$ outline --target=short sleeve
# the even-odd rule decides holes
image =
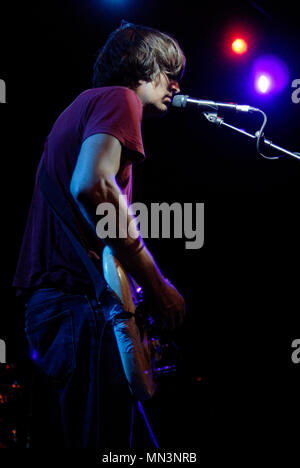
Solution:
[[[99,133],[106,133],[112,135],[119,140],[122,145],[129,150],[139,154],[142,160],[145,156],[141,132],[142,110],[142,104],[139,98],[133,90],[125,87],[111,87],[107,88],[100,88],[98,93],[96,88],[88,101],[86,109],[83,118],[83,125],[82,142],[90,136]]]

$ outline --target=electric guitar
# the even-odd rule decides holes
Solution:
[[[154,394],[156,389],[156,377],[160,374],[172,372],[176,370],[176,366],[172,364],[165,365],[163,357],[164,351],[169,349],[169,343],[162,345],[155,329],[152,317],[145,315],[142,310],[142,290],[130,275],[128,275],[118,259],[114,256],[110,247],[106,246],[103,251],[103,269],[104,277],[111,291],[122,304],[125,311],[134,314],[128,318],[119,319],[114,322],[114,331],[124,371],[132,394],[138,399],[143,400],[151,398]]]

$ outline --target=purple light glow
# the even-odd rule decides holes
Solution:
[[[265,95],[267,94],[281,91],[289,82],[289,73],[288,68],[284,61],[277,57],[272,55],[266,55],[268,56],[263,56],[256,60],[253,67],[253,74],[254,88],[257,93]]]

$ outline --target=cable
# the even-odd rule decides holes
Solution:
[[[271,160],[273,160],[278,159],[282,157],[282,155],[272,157],[264,155],[261,151],[260,147],[261,145],[261,139],[264,139],[264,136],[263,131],[266,125],[267,121],[267,117],[265,113],[261,110],[257,108],[256,111],[262,114],[263,116],[263,122],[261,127],[260,130],[255,133],[256,137],[257,137],[256,146],[257,151],[259,154],[261,156],[266,159]]]

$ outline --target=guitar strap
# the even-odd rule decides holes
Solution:
[[[86,243],[80,232],[80,228],[72,210],[71,204],[59,183],[54,181],[49,174],[44,161],[42,161],[39,177],[39,186],[44,198],[52,211],[59,220],[63,228],[70,239],[72,244],[89,274],[93,282],[97,301],[106,289],[107,285],[104,279],[94,263],[88,254]]]

